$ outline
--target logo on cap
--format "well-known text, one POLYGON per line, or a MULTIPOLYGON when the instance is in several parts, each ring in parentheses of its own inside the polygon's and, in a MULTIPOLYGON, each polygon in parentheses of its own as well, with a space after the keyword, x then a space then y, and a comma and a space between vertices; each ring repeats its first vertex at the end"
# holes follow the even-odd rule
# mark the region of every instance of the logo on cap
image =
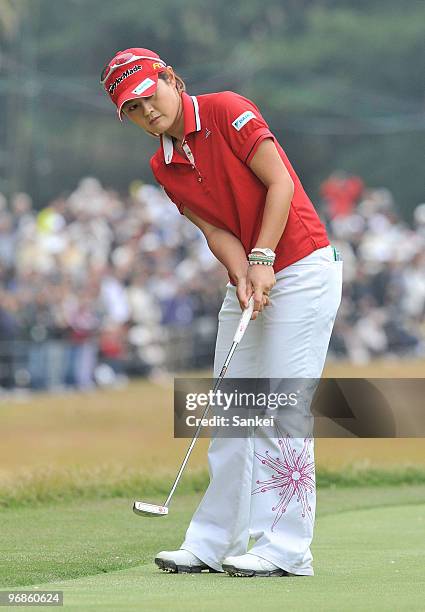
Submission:
POLYGON ((139 95, 143 93, 145 91, 150 87, 155 84, 155 83, 156 82, 149 78, 146 78, 131 92, 135 94, 139 95))
POLYGON ((142 66, 141 65, 137 65, 132 68, 127 70, 121 75, 109 86, 108 91, 111 96, 112 96, 118 86, 122 81, 138 71, 142 70, 142 66))

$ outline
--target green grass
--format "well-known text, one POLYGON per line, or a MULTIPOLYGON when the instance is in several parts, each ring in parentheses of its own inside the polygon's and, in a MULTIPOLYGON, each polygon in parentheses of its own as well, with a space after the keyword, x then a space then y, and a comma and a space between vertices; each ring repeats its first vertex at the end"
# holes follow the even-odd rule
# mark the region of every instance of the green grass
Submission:
MULTIPOLYGON (((144 491, 145 496, 153 496, 166 497, 175 475, 174 473, 163 473, 149 476, 137 470, 115 464, 114 466, 106 465, 95 468, 80 468, 73 466, 66 468, 24 470, 0 482, 0 509, 5 508, 29 506, 33 507, 42 504, 62 501, 108 499, 137 496, 138 492, 144 491)), ((339 487, 391 486, 407 484, 416 485, 425 484, 425 469, 421 467, 407 466, 397 469, 386 469, 366 467, 360 464, 350 466, 343 470, 333 470, 322 468, 317 469, 317 484, 319 489, 339 487)), ((206 470, 195 469, 185 474, 178 489, 182 493, 196 493, 204 491, 208 483, 208 474, 206 470)))
MULTIPOLYGON (((224 575, 170 576, 157 571, 152 562, 155 551, 179 547, 189 519, 200 498, 199 494, 179 494, 174 501, 170 517, 150 521, 131 514, 131 499, 123 498, 93 500, 85 499, 27 507, 14 507, 0 511, 0 588, 13 588, 27 586, 65 590, 65 609, 86 610, 93 608, 101 610, 217 610, 273 610, 280 609, 341 611, 350 610, 423 610, 423 581, 425 525, 425 485, 415 485, 323 488, 319 491, 317 524, 313 549, 316 574, 314 578, 267 579, 232 579, 224 575)), ((161 501, 156 496, 146 501, 161 501)))
POLYGON ((187 440, 172 439, 172 389, 140 381, 119 392, 104 391, 86 395, 36 396, 23 405, 11 402, 0 405, 0 429, 3 437, 0 447, 0 588, 59 588, 65 591, 65 609, 134 610, 242 610, 246 612, 278 609, 339 611, 363 610, 423 610, 423 543, 425 539, 425 465, 423 440, 316 439, 318 498, 318 517, 313 548, 316 574, 315 578, 236 580, 223 575, 171 576, 159 572, 151 561, 158 550, 178 547, 208 479, 205 469, 207 440, 198 441, 168 518, 153 520, 138 518, 130 512, 133 498, 141 496, 148 501, 162 503, 187 445, 187 440))

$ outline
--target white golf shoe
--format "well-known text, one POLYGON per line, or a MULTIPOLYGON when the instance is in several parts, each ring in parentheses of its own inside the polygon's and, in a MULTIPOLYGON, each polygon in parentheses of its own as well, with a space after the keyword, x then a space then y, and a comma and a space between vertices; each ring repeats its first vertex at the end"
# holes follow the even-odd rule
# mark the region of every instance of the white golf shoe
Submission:
POLYGON ((274 564, 254 554, 248 553, 239 556, 227 557, 223 562, 223 570, 232 576, 241 577, 250 577, 254 576, 269 577, 291 576, 293 575, 280 568, 274 564))
POLYGON ((156 565, 162 570, 169 573, 199 573, 204 570, 208 570, 210 572, 217 572, 215 570, 204 563, 197 557, 189 551, 182 549, 172 551, 162 551, 156 555, 155 560, 156 565))

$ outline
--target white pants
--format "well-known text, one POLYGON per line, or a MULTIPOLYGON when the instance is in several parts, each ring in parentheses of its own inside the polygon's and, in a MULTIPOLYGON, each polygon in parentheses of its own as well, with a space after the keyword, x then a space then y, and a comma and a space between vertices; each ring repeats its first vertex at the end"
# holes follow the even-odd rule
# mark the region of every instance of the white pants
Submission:
MULTIPOLYGON (((256 541, 250 551, 289 572, 300 575, 313 575, 310 546, 313 535, 315 508, 314 441, 310 438, 266 438, 257 436, 245 438, 212 438, 208 453, 210 484, 192 519, 181 548, 190 551, 207 564, 219 571, 225 557, 246 554, 250 536, 256 541)), ((342 278, 342 261, 334 261, 332 247, 324 247, 276 274, 276 283, 270 293, 271 303, 248 327, 227 371, 226 377, 243 378, 319 378, 322 373, 332 329, 341 298, 342 278)), ((235 289, 229 282, 220 314, 213 375, 218 376, 227 355, 241 312, 235 289)))

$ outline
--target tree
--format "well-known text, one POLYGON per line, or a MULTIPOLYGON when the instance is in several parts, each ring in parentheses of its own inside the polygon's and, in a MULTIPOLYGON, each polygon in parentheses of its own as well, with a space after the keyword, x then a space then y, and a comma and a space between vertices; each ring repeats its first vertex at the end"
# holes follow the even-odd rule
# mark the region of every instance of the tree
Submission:
POLYGON ((339 167, 361 174, 369 184, 385 184, 410 208, 423 199, 421 152, 425 143, 423 97, 425 3, 388 0, 270 0, 266 3, 259 0, 160 0, 142 5, 134 0, 67 0, 66 4, 47 0, 1 0, 8 10, 2 20, 8 25, 7 60, 17 73, 0 82, 0 94, 9 104, 20 127, 21 157, 18 188, 30 190, 39 204, 74 185, 81 176, 91 172, 115 188, 123 189, 135 176, 152 181, 147 158, 156 146, 154 141, 114 120, 114 110, 99 86, 98 77, 101 67, 116 51, 133 45, 156 49, 185 79, 192 94, 231 88, 256 100, 312 194, 323 176, 339 167), (18 8, 19 19, 6 16, 18 8), (26 6, 30 19, 21 17, 26 6))

